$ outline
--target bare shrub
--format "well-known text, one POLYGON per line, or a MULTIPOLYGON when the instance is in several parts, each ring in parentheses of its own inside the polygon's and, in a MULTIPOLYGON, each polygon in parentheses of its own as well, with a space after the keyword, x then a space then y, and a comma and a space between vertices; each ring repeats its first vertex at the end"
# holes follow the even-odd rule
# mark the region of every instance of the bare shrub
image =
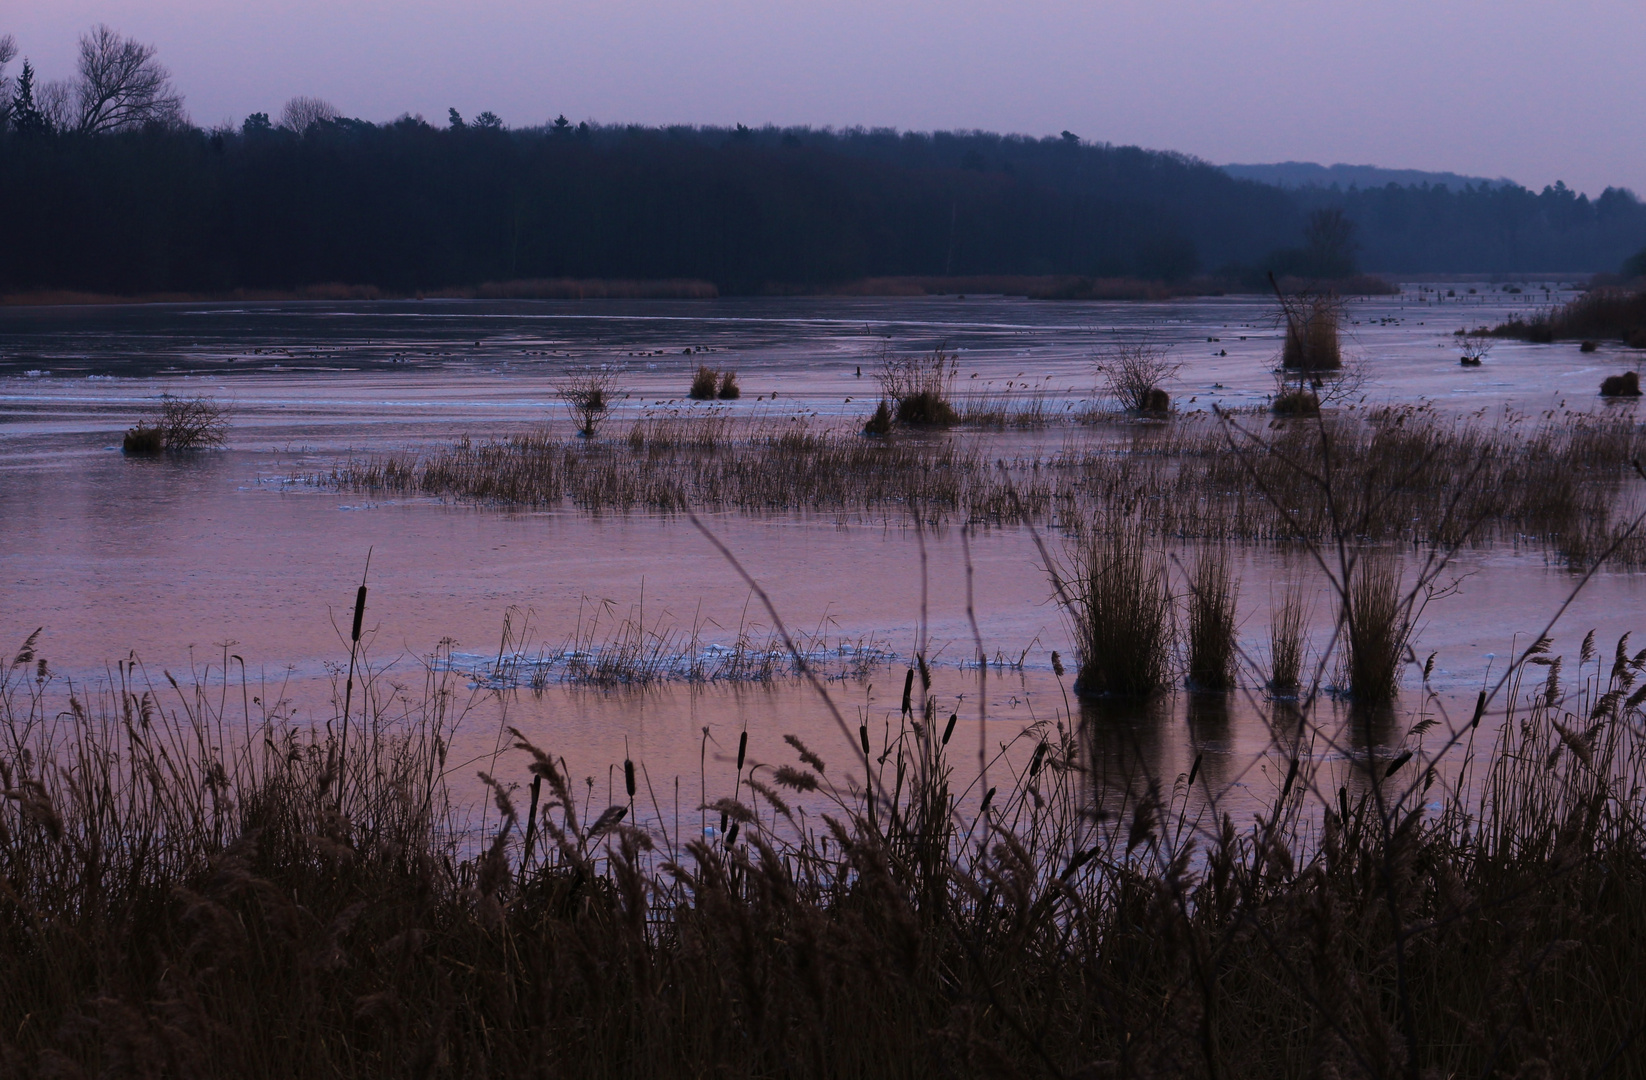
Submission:
POLYGON ((1464 366, 1480 366, 1490 352, 1495 342, 1486 329, 1483 327, 1478 329, 1459 334, 1461 350, 1460 363, 1464 366))
POLYGON ((1172 605, 1165 558, 1159 551, 1149 549, 1141 521, 1115 521, 1108 530, 1089 529, 1074 542, 1070 605, 1080 663, 1075 689, 1082 696, 1139 696, 1166 688, 1173 634, 1172 605))
POLYGON ((1190 575, 1187 628, 1188 666, 1187 678, 1191 687, 1203 690, 1226 690, 1236 682, 1236 610, 1240 583, 1232 575, 1228 548, 1219 545, 1203 548, 1196 559, 1190 575))
POLYGON ((166 395, 150 416, 127 431, 122 447, 127 453, 146 454, 167 451, 182 451, 219 446, 225 442, 229 415, 227 407, 216 400, 203 397, 182 398, 166 395))
POLYGON ((557 391, 572 417, 579 435, 586 439, 594 439, 600 425, 610 414, 613 404, 616 375, 612 371, 596 369, 570 375, 557 384, 557 391))
POLYGON ((940 346, 927 355, 903 357, 886 352, 881 359, 881 369, 877 376, 883 397, 889 402, 895 423, 920 428, 946 428, 958 422, 959 417, 952 404, 953 386, 958 370, 958 357, 940 346))
POLYGON ((1112 346, 1098 358, 1097 369, 1103 376, 1109 393, 1126 411, 1142 413, 1163 413, 1169 409, 1169 397, 1161 385, 1180 371, 1181 363, 1170 358, 1168 347, 1149 343, 1131 343, 1112 346))

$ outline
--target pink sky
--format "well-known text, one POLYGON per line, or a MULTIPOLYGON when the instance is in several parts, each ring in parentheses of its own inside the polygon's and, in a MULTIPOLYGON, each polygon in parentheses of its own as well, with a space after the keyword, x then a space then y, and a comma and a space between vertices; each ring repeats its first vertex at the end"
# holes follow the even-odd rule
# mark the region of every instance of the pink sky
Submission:
POLYGON ((490 108, 512 125, 538 124, 557 115, 605 122, 971 128, 1042 135, 1069 129, 1085 138, 1183 151, 1214 162, 1304 160, 1454 171, 1541 185, 1560 179, 1594 195, 1609 184, 1646 191, 1646 0, 1412 2, 1408 0, 1193 0, 984 3, 979 0, 606 0, 577 3, 529 0, 0 0, 0 32, 12 32, 45 79, 69 74, 76 36, 98 20, 159 47, 197 123, 236 122, 252 110, 275 113, 292 94, 323 96, 346 114, 381 120, 411 111, 441 122, 449 105, 468 115, 490 108))

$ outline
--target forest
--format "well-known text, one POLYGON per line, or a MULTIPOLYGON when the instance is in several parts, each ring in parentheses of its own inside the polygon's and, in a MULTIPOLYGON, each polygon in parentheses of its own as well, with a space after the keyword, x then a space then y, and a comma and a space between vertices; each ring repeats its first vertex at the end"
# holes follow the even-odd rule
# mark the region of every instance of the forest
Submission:
MULTIPOLYGON (((262 113, 210 130, 192 125, 154 52, 99 26, 82 40, 79 80, 36 87, 30 66, 0 84, 0 198, 7 209, 7 243, 0 247, 0 294, 69 290, 123 295, 279 290, 334 282, 406 293, 532 279, 688 280, 724 293, 829 291, 866 279, 1004 276, 1115 279, 1259 289, 1268 271, 1316 280, 1369 272, 1585 273, 1614 271, 1646 244, 1646 209, 1628 189, 1610 188, 1594 200, 1558 184, 1539 193, 1515 186, 1289 190, 1241 179, 1186 155, 1092 141, 1067 131, 1053 137, 873 129, 604 125, 565 119, 512 129, 490 112, 468 121, 453 111, 439 125, 410 114, 384 124, 345 117, 315 98, 294 98, 276 120, 262 113)), ((0 73, 16 47, 0 38, 0 73)))

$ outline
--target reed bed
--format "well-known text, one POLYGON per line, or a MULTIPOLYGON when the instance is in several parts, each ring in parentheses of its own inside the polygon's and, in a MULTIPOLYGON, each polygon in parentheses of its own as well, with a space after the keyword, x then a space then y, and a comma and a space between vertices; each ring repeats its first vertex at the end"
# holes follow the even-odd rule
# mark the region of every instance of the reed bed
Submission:
POLYGON ((139 664, 122 663, 106 686, 69 686, 24 645, 0 679, 0 957, 0 1057, 11 1074, 137 1076, 1106 1076, 1218 1077, 1645 1074, 1646 756, 1638 679, 1646 654, 1598 655, 1587 640, 1570 686, 1545 641, 1531 650, 1494 712, 1496 742, 1466 719, 1436 727, 1432 704, 1406 732, 1356 749, 1325 724, 1270 752, 1286 772, 1268 807, 1246 826, 1221 813, 1206 769, 1163 776, 1111 716, 1093 710, 1040 722, 989 750, 987 779, 960 779, 972 719, 945 718, 922 681, 905 711, 825 748, 776 731, 751 731, 701 802, 671 816, 642 762, 623 761, 621 795, 601 808, 542 739, 517 732, 477 778, 487 801, 463 803, 446 753, 463 720, 452 678, 431 663, 421 698, 364 672, 359 708, 307 725, 212 680, 150 686, 139 664))
MULTIPOLYGON (((723 416, 641 418, 620 440, 565 440, 546 430, 485 442, 466 441, 419 456, 391 456, 344 463, 312 480, 352 490, 430 495, 515 505, 572 506, 592 513, 697 509, 761 513, 814 512, 884 518, 918 511, 928 522, 1059 523, 1140 516, 1151 535, 1210 541, 1285 543, 1330 537, 1337 523, 1359 539, 1439 545, 1503 542, 1545 552, 1581 567, 1617 540, 1634 506, 1632 461, 1646 453, 1646 433, 1628 416, 1562 413, 1444 418, 1423 407, 1400 407, 1290 421, 1181 415, 1168 424, 1077 426, 1038 448, 999 450, 984 436, 891 435, 877 439, 800 420, 733 421, 723 416), (1329 501, 1310 475, 1329 476, 1337 496, 1329 501)), ((1634 535, 1613 557, 1621 565, 1646 566, 1646 538, 1634 535)))

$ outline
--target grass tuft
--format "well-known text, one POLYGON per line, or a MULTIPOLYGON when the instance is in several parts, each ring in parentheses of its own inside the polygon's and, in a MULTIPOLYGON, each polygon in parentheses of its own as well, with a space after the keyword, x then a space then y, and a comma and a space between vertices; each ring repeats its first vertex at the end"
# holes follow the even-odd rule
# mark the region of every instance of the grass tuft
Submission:
POLYGON ((1193 689, 1216 691, 1231 689, 1236 683, 1236 610, 1240 583, 1231 574, 1229 550, 1220 545, 1202 548, 1191 571, 1187 600, 1188 612, 1187 618, 1188 682, 1193 689))
POLYGON ((1075 691, 1082 696, 1143 696, 1168 687, 1173 634, 1172 604, 1164 555, 1149 547, 1142 523, 1136 519, 1112 523, 1101 531, 1089 528, 1074 541, 1070 616, 1080 659, 1075 691))

